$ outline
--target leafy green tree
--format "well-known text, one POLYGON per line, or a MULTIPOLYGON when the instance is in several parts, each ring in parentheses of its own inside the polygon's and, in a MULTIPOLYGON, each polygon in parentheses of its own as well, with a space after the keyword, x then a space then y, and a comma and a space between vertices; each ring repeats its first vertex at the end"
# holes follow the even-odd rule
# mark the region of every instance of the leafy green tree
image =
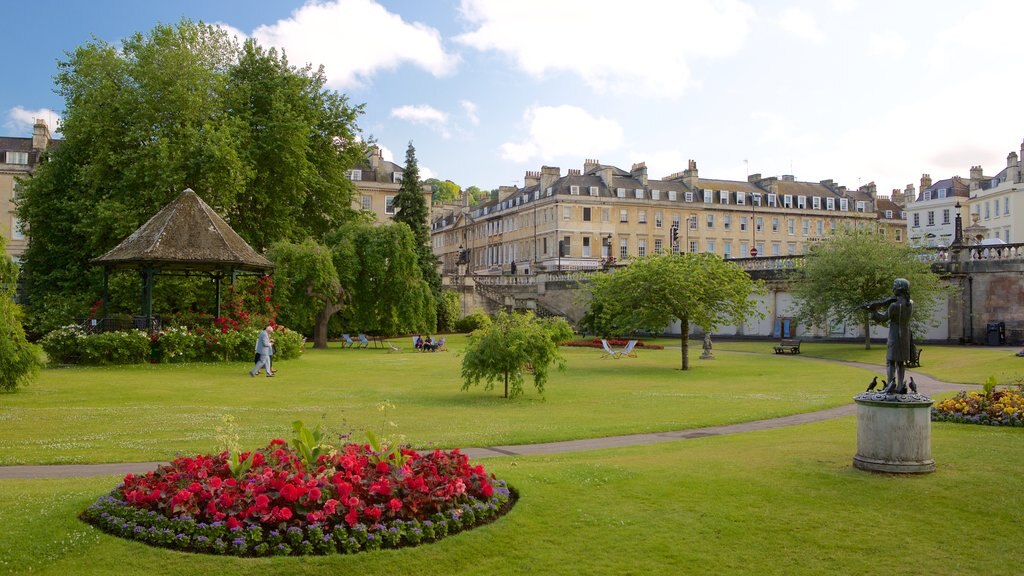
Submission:
POLYGON ((251 39, 241 46, 222 29, 184 20, 176 26, 159 25, 146 35, 136 33, 116 46, 95 39, 79 47, 58 64, 57 90, 65 99, 61 143, 25 184, 17 210, 33 237, 23 258, 30 317, 54 309, 83 310, 101 294, 101 271, 88 263, 120 242, 185 188, 192 188, 259 251, 277 241, 319 237, 342 224, 351 212, 351 185, 344 172, 362 157, 355 121, 363 108, 349 105, 345 97, 326 90, 324 71, 293 67, 276 50, 264 51, 251 39))
POLYGON ((494 321, 470 334, 462 365, 463 391, 483 381, 485 390, 492 390, 495 381, 504 381, 504 398, 515 398, 523 393, 524 372, 532 371, 534 384, 539 394, 543 394, 550 366, 554 364, 560 369, 564 369, 564 361, 558 350, 559 343, 572 338, 572 330, 563 318, 537 319, 532 312, 511 314, 501 310, 494 321))
POLYGON ((483 190, 476 186, 470 186, 463 192, 469 197, 469 206, 474 206, 482 202, 485 202, 491 199, 491 191, 483 190))
POLYGON ((454 201, 461 193, 461 188, 456 184, 450 180, 445 180, 447 181, 440 182, 437 190, 432 195, 432 200, 434 203, 449 202, 454 201))
POLYGON ((867 311, 860 308, 863 303, 881 300, 892 295, 893 281, 897 278, 905 278, 910 282, 912 298, 914 302, 913 331, 920 333, 939 305, 946 291, 938 275, 932 272, 929 263, 920 260, 917 249, 865 230, 839 228, 823 242, 815 244, 804 259, 804 265, 795 272, 793 293, 795 314, 802 324, 814 326, 827 326, 831 323, 854 321, 863 327, 865 348, 870 349, 870 318, 867 311))
POLYGON ((396 213, 394 217, 394 221, 405 223, 412 231, 422 277, 428 284, 435 295, 440 293, 441 280, 437 270, 438 262, 431 246, 429 224, 429 210, 420 183, 418 165, 413 144, 410 142, 407 149, 405 168, 399 192, 395 200, 396 213))
POLYGON ((708 333, 724 323, 742 323, 746 318, 760 315, 751 296, 765 291, 762 283, 754 281, 737 265, 712 254, 683 253, 656 255, 632 260, 627 267, 591 277, 590 283, 584 287, 591 297, 591 308, 600 320, 600 329, 621 331, 625 333, 637 330, 660 332, 677 318, 680 322, 681 370, 688 370, 688 340, 691 324, 708 333))
POLYGON ((280 308, 278 318, 283 324, 306 334, 313 333, 314 348, 327 348, 327 329, 330 318, 345 306, 348 300, 348 294, 340 279, 331 250, 327 247, 308 239, 301 243, 277 242, 271 248, 267 256, 276 264, 273 300, 280 308))
POLYGON ((432 331, 436 325, 436 301, 430 288, 423 279, 418 263, 416 242, 408 226, 400 223, 379 226, 365 225, 351 225, 338 234, 332 245, 335 255, 335 266, 347 276, 342 278, 342 284, 351 296, 350 306, 346 312, 346 320, 350 329, 387 336, 405 333, 432 331))
POLYGON ((14 302, 14 293, 16 288, 18 273, 17 266, 5 251, 6 239, 0 234, 0 391, 8 392, 16 390, 19 386, 26 385, 34 379, 44 362, 40 348, 27 341, 21 321, 20 307, 14 302))
POLYGON ((440 295, 438 308, 437 329, 440 332, 454 332, 457 321, 460 319, 461 305, 459 293, 451 290, 442 290, 440 295))

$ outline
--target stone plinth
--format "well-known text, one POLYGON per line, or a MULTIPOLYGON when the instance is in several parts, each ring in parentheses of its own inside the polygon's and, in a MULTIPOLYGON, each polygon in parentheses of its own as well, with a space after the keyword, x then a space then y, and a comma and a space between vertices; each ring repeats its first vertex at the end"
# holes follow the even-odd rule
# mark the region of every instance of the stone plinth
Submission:
POLYGON ((858 423, 858 448, 852 464, 857 468, 870 471, 893 473, 926 473, 935 471, 935 463, 931 456, 930 434, 932 398, 918 394, 901 395, 876 393, 863 393, 854 398, 857 405, 858 423))

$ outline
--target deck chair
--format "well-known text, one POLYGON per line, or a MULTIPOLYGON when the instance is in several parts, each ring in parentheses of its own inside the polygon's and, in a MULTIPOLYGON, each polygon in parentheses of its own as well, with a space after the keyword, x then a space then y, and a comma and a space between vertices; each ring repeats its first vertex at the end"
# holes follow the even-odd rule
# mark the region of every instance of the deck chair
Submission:
POLYGON ((342 334, 342 338, 343 340, 342 344, 342 348, 348 347, 350 348, 354 346, 354 343, 349 334, 342 334))
POLYGON ((448 351, 447 347, 446 346, 446 337, 441 337, 436 343, 436 351, 448 351))
POLYGON ((636 340, 629 340, 625 348, 619 353, 621 358, 623 356, 635 358, 637 357, 636 351, 635 353, 634 348, 638 341, 636 340))
POLYGON ((611 357, 615 359, 618 359, 621 353, 612 349, 610 345, 606 339, 601 339, 602 346, 605 353, 600 357, 603 358, 611 357))
POLYGON ((370 343, 366 335, 364 334, 360 334, 358 335, 359 347, 364 348, 368 348, 368 347, 370 343))

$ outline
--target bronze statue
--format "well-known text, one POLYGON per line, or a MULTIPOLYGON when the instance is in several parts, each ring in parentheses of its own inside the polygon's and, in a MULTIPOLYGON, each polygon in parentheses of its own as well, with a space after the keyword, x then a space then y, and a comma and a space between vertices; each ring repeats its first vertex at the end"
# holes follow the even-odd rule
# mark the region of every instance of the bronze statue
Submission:
POLYGON ((915 353, 911 327, 911 319, 913 311, 913 302, 910 297, 910 284, 906 279, 898 278, 893 283, 894 296, 879 301, 862 304, 862 308, 868 311, 872 320, 882 323, 889 323, 886 360, 887 368, 887 384, 882 392, 888 394, 907 394, 907 385, 904 378, 906 363, 913 359, 915 353), (878 308, 885 308, 880 312, 878 308))

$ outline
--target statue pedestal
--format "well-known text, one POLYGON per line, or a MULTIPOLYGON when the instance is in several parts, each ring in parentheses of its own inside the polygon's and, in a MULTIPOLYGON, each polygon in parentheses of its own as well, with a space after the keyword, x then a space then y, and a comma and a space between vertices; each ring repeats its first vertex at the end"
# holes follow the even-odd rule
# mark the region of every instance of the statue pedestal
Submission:
POLYGON ((863 393, 854 398, 857 405, 858 423, 857 439, 858 443, 857 453, 853 460, 854 467, 868 471, 892 473, 927 473, 935 471, 935 463, 931 457, 930 432, 932 398, 919 394, 898 395, 875 393, 863 393))

